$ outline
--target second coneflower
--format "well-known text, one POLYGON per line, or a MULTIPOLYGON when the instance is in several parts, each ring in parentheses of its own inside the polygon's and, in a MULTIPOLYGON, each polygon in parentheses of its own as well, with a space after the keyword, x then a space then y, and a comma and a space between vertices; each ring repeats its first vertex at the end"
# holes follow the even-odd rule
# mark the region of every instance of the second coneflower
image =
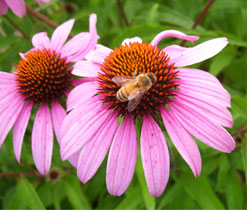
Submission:
POLYGON ((166 187, 169 175, 169 153, 164 135, 156 119, 162 118, 167 131, 173 143, 196 177, 201 173, 201 157, 193 136, 213 148, 223 152, 230 153, 235 147, 235 143, 232 137, 223 127, 231 127, 233 123, 231 114, 226 107, 230 107, 230 95, 213 75, 199 69, 183 68, 178 67, 194 64, 214 56, 224 48, 228 42, 226 38, 218 38, 207 41, 192 48, 187 48, 175 45, 169 46, 161 50, 157 46, 161 39, 169 36, 193 42, 200 37, 188 36, 178 31, 172 30, 161 32, 149 43, 143 43, 139 37, 125 40, 120 47, 112 50, 101 45, 97 45, 96 49, 87 55, 87 61, 78 61, 72 73, 84 77, 90 77, 95 80, 78 86, 68 95, 67 109, 72 111, 66 116, 61 129, 61 153, 63 161, 69 158, 73 159, 73 165, 77 167, 77 175, 84 184, 93 176, 101 164, 110 148, 107 166, 106 183, 110 194, 119 196, 126 190, 133 176, 137 157, 137 139, 134 120, 142 120, 142 128, 140 140, 141 156, 147 185, 152 196, 160 196, 166 187), (122 124, 118 126, 118 116, 124 118, 122 124))
POLYGON ((38 170, 42 174, 47 174, 50 168, 53 148, 53 128, 59 143, 61 138, 59 134, 61 124, 66 114, 64 109, 60 104, 61 99, 67 94, 71 87, 76 85, 77 82, 73 81, 71 72, 73 69, 72 61, 73 62, 83 59, 86 54, 95 47, 98 37, 96 30, 96 14, 90 15, 90 32, 81 33, 75 36, 65 44, 74 23, 73 19, 66 22, 59 26, 54 32, 50 40, 45 32, 37 33, 32 39, 34 48, 26 53, 21 55, 22 58, 16 68, 15 74, 0 72, 0 122, 0 148, 12 126, 13 128, 13 142, 16 159, 20 163, 20 158, 22 145, 25 131, 27 127, 33 105, 39 106, 35 119, 32 132, 32 151, 35 164, 38 170))

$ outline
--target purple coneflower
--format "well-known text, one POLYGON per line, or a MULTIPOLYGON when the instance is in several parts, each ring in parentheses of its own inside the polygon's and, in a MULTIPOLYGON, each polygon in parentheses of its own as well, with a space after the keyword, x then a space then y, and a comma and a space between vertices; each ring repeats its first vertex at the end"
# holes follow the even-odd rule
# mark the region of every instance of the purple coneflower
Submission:
MULTIPOLYGON (((8 11, 8 7, 12 10, 14 14, 21 18, 26 14, 26 8, 25 1, 23 0, 0 0, 0 15, 3 15, 7 13, 8 11)), ((41 6, 41 1, 47 3, 51 1, 49 0, 35 0, 38 5, 41 6)))
POLYGON ((196 177, 201 173, 201 157, 193 136, 213 148, 223 152, 230 153, 235 147, 235 143, 232 137, 223 127, 232 127, 233 123, 231 114, 226 107, 230 107, 230 96, 215 76, 201 70, 189 68, 178 68, 184 66, 194 64, 214 56, 224 48, 228 42, 226 38, 218 38, 207 41, 192 48, 187 48, 176 45, 172 45, 160 50, 157 46, 162 39, 169 36, 193 42, 200 37, 190 36, 174 30, 160 32, 150 43, 143 43, 141 39, 137 37, 125 40, 120 47, 113 50, 97 44, 97 48, 86 56, 87 60, 77 62, 72 73, 79 76, 92 78, 96 81, 87 82, 76 87, 70 94, 67 101, 67 109, 71 111, 64 120, 61 129, 61 151, 62 159, 74 158, 72 163, 77 169, 77 174, 82 183, 86 183, 95 173, 101 164, 110 148, 107 165, 106 184, 110 194, 118 196, 125 192, 132 178, 137 158, 137 137, 134 122, 142 119, 142 127, 140 139, 140 148, 145 177, 151 196, 160 196, 166 187, 169 175, 169 153, 165 138, 159 124, 162 118, 166 129, 173 143, 196 177), (122 102, 116 99, 116 95, 121 86, 114 82, 114 78, 125 77, 127 84, 128 78, 148 72, 156 75, 156 80, 150 89, 145 92, 134 111, 128 112, 129 101, 122 102), (124 118, 122 124, 118 126, 119 117, 124 118))
POLYGON ((53 143, 53 127, 57 138, 60 141, 59 133, 61 124, 66 114, 59 102, 70 90, 78 81, 73 81, 71 72, 73 68, 70 62, 75 62, 83 59, 86 54, 95 47, 98 37, 96 30, 96 14, 90 15, 90 32, 81 33, 75 36, 65 44, 75 21, 72 19, 59 26, 54 32, 50 40, 45 32, 38 33, 33 36, 32 41, 34 48, 24 54, 20 54, 22 58, 16 68, 15 74, 0 72, 0 102, 1 106, 0 119, 0 147, 13 126, 13 142, 16 159, 20 163, 20 156, 24 134, 29 120, 33 105, 39 106, 34 122, 32 134, 32 151, 35 164, 38 170, 42 174, 47 174, 50 168, 51 162, 53 143))

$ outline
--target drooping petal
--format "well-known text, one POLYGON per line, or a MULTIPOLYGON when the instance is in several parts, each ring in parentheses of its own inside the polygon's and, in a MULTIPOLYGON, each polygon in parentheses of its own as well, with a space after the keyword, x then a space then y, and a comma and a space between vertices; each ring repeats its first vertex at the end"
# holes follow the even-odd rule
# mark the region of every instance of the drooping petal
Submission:
POLYGON ((144 171, 145 176, 149 191, 152 196, 160 196, 163 192, 165 188, 168 181, 169 175, 169 170, 170 165, 169 160, 169 153, 164 135, 160 128, 156 123, 150 115, 144 116, 141 134, 141 154, 144 171))
POLYGON ((122 45, 126 45, 124 44, 128 45, 130 43, 139 42, 137 43, 142 43, 142 39, 139 37, 132 37, 134 38, 130 38, 124 39, 122 43, 120 44, 122 45))
POLYGON ((96 14, 91 14, 89 20, 89 31, 90 36, 88 36, 89 40, 86 40, 86 42, 83 42, 84 44, 78 52, 74 55, 69 57, 69 60, 74 62, 82 60, 85 56, 88 53, 95 48, 98 38, 99 40, 99 35, 97 33, 96 26, 97 18, 96 14))
POLYGON ((13 132, 13 143, 15 156, 20 165, 21 163, 20 158, 21 154, 21 150, 24 136, 28 123, 33 105, 33 104, 34 103, 30 102, 26 104, 25 104, 18 117, 14 125, 13 132))
POLYGON ((52 104, 52 120, 54 129, 57 139, 60 145, 61 140, 60 135, 60 131, 62 124, 63 121, 66 115, 66 113, 62 106, 56 101, 53 101, 52 104))
POLYGON ((14 86, 16 86, 15 76, 12 74, 5 72, 0 72, 0 92, 3 89, 9 89, 10 87, 10 86, 14 88, 14 86))
POLYGON ((179 122, 173 114, 172 111, 166 108, 162 108, 161 111, 162 117, 167 131, 173 143, 183 158, 187 163, 190 167, 196 178, 200 175, 201 169, 201 158, 199 150, 193 138, 192 137, 184 128, 179 122))
POLYGON ((5 0, 6 3, 10 8, 18 17, 22 18, 26 13, 26 6, 24 0, 14 0, 16 1, 10 0, 5 0))
POLYGON ((0 0, 0 6, 1 4, 0 11, 0 15, 4 15, 7 14, 8 10, 8 6, 5 1, 6 0, 0 0))
POLYGON ((96 94, 97 94, 98 82, 94 81, 95 82, 87 82, 80 85, 74 88, 68 96, 67 101, 67 111, 68 111, 75 108, 80 104, 82 103, 88 99, 92 97, 96 94))
POLYGON ((151 45, 157 46, 161 40, 167 37, 174 37, 180 39, 186 40, 192 42, 190 43, 194 44, 192 43, 200 38, 197 36, 193 36, 187 35, 179 31, 175 30, 168 30, 161 32, 152 40, 151 45))
POLYGON ((81 151, 79 149, 79 151, 75 153, 71 156, 68 158, 68 160, 72 165, 72 167, 73 165, 76 169, 79 158, 80 154, 81 151))
POLYGON ((105 109, 105 107, 102 108, 102 106, 98 108, 92 107, 87 106, 83 111, 83 107, 81 107, 80 111, 73 109, 66 117, 64 121, 63 124, 67 124, 68 122, 66 118, 71 119, 70 115, 74 116, 76 113, 76 116, 72 120, 74 121, 69 120, 71 123, 69 127, 65 126, 61 125, 63 130, 61 133, 62 137, 61 146, 61 154, 62 160, 66 160, 67 159, 83 147, 86 143, 90 141, 95 134, 102 125, 110 113, 109 114, 109 110, 105 109))
POLYGON ((32 152, 35 165, 39 172, 43 175, 48 174, 50 168, 52 155, 53 143, 53 133, 52 122, 48 105, 43 103, 40 107, 36 115, 34 122, 32 134, 32 152))
POLYGON ((24 100, 23 100, 22 96, 19 95, 19 93, 13 92, 7 92, 7 94, 3 99, 0 95, 1 100, 0 101, 0 121, 1 119, 0 128, 0 147, 1 147, 6 137, 10 130, 13 126, 21 111, 24 104, 24 100))
POLYGON ((35 48, 40 48, 38 49, 42 48, 40 49, 44 48, 49 49, 50 45, 50 41, 48 37, 46 32, 38 32, 40 33, 36 33, 32 38, 32 43, 35 48))
POLYGON ((97 77, 99 72, 100 72, 100 66, 92 62, 88 61, 78 61, 74 66, 72 73, 73 74, 77 76, 86 77, 97 77))
POLYGON ((86 60, 93 62, 99 65, 101 65, 104 61, 104 60, 112 51, 113 50, 109 48, 99 44, 96 44, 96 45, 95 49, 89 52, 85 57, 86 60))
POLYGON ((168 47, 163 50, 167 53, 170 58, 169 64, 174 64, 175 67, 178 67, 190 65, 197 63, 198 63, 212 57, 221 51, 228 43, 228 42, 227 38, 217 38, 205 42, 191 48, 186 48, 178 46, 172 46, 168 47))
POLYGON ((184 105, 178 101, 174 101, 169 104, 175 116, 187 131, 204 143, 208 145, 213 148, 223 152, 230 153, 235 147, 235 143, 233 139, 229 133, 222 127, 217 123, 212 120, 208 117, 199 112, 195 109, 193 109, 194 107, 188 104, 184 105))
POLYGON ((105 121, 104 123, 97 132, 95 136, 93 136, 91 141, 86 144, 81 150, 77 166, 77 175, 83 184, 84 183, 85 183, 93 177, 96 172, 103 161, 111 144, 112 141, 117 128, 117 117, 115 113, 111 113, 105 121))
POLYGON ((118 196, 122 195, 125 192, 129 185, 133 176, 136 163, 137 155, 137 140, 135 128, 133 118, 130 116, 126 116, 126 117, 117 131, 114 137, 112 145, 110 150, 107 164, 107 168, 106 181, 108 192, 113 195, 118 196))
POLYGON ((51 38, 50 45, 52 50, 54 50, 58 53, 59 53, 67 38, 72 28, 75 21, 76 20, 73 19, 69 20, 57 27, 53 34, 51 38))

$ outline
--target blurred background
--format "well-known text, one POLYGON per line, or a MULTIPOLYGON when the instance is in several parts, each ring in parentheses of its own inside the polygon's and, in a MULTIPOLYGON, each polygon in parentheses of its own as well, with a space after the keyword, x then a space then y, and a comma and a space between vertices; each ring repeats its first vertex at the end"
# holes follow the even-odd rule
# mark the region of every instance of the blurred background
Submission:
MULTIPOLYGON (((21 159, 24 166, 20 166, 15 159, 11 131, 0 150, 0 209, 7 209, 247 209, 247 184, 246 180, 247 174, 247 118, 247 100, 246 96, 247 70, 247 36, 246 32, 247 24, 247 0, 216 0, 196 27, 192 28, 195 21, 208 3, 208 0, 85 0, 52 0, 47 4, 43 3, 41 10, 33 0, 26 0, 27 5, 46 16, 59 25, 72 17, 76 19, 72 32, 74 34, 88 30, 88 15, 95 12, 98 16, 97 27, 100 38, 99 42, 111 48, 118 47, 125 38, 139 36, 145 41, 150 42, 158 32, 169 29, 175 29, 191 35, 196 35, 201 37, 195 44, 217 37, 225 37, 229 38, 229 43, 225 49, 213 58, 192 66, 194 68, 203 69, 218 77, 232 97, 232 106, 230 110, 233 116, 234 122, 234 127, 228 130, 236 141, 236 149, 230 154, 225 154, 212 149, 196 140, 199 146, 202 158, 202 171, 200 177, 195 179, 190 169, 172 144, 165 130, 164 131, 170 150, 171 160, 171 170, 168 184, 162 196, 157 198, 151 197, 147 188, 143 172, 139 150, 136 169, 133 179, 127 191, 121 197, 115 197, 108 194, 105 181, 106 167, 106 159, 92 180, 83 186, 77 178, 76 171, 68 162, 61 161, 58 143, 54 140, 54 146, 51 170, 48 176, 42 176, 37 173, 33 162, 31 148, 31 138, 32 124, 35 115, 30 116, 32 120, 28 126, 23 145, 21 159)), ((21 20, 9 10, 8 15, 0 17, 0 71, 13 72, 20 59, 19 52, 25 52, 32 48, 31 37, 39 31, 47 31, 50 37, 54 29, 32 15, 28 14, 21 20)), ((160 48, 173 44, 180 44, 181 40, 168 38, 159 43, 160 48)), ((185 46, 192 46, 189 42, 185 46)))

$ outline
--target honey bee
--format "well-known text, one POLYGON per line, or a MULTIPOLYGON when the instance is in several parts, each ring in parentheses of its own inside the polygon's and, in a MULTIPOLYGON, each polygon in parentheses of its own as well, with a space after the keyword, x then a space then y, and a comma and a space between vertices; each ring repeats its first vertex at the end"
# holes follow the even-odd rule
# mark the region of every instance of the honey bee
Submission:
POLYGON ((120 85, 122 87, 117 91, 116 95, 116 99, 122 102, 128 101, 128 111, 131 112, 136 108, 145 92, 146 92, 156 83, 157 79, 156 75, 151 72, 147 72, 149 73, 142 73, 136 76, 113 76, 112 81, 116 84, 120 85))

